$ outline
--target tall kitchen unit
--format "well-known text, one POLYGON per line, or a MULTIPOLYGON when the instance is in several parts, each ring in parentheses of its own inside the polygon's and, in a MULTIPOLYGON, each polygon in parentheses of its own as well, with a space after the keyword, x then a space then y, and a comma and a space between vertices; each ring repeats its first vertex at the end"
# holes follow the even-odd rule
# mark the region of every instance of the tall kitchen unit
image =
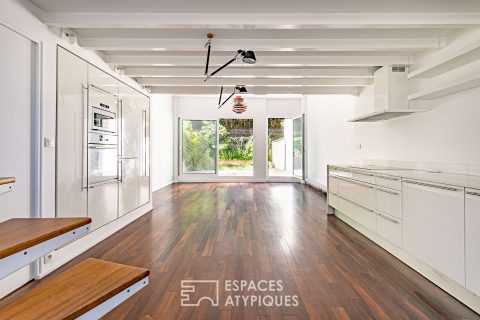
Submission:
POLYGON ((88 159, 87 163, 88 171, 88 216, 92 218, 92 229, 96 229, 114 220, 118 217, 118 184, 119 180, 118 165, 118 141, 119 127, 118 129, 119 110, 118 87, 119 81, 103 71, 89 64, 88 67, 88 125, 87 129, 88 133, 88 159))
POLYGON ((149 98, 135 90, 120 82, 119 88, 120 106, 120 124, 121 140, 119 158, 120 181, 119 186, 119 215, 121 216, 131 211, 144 204, 149 202, 150 194, 149 161, 148 145, 149 147, 149 98))
POLYGON ((121 82, 116 78, 101 70, 58 45, 57 54, 57 130, 56 165, 56 217, 88 216, 92 218, 92 231, 150 202, 149 105, 149 97, 121 82))

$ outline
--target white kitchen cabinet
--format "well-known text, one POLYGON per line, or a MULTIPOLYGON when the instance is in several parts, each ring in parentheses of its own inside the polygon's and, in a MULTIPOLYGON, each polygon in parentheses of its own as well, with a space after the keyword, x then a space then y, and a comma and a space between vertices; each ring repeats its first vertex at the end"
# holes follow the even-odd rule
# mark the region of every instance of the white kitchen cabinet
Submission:
POLYGON ((150 164, 149 145, 149 98, 146 96, 122 83, 120 83, 119 90, 119 96, 121 100, 121 133, 120 162, 121 182, 119 185, 119 216, 123 215, 150 201, 150 172, 149 168, 150 164))
POLYGON ((88 63, 62 48, 58 46, 57 75, 57 119, 56 172, 56 217, 87 217, 87 165, 86 131, 87 123, 87 101, 88 63))
POLYGON ((382 212, 397 218, 398 219, 402 219, 401 212, 401 193, 398 191, 390 189, 379 187, 377 185, 376 192, 376 209, 382 212))
POLYGON ((146 96, 140 94, 139 98, 141 102, 142 116, 142 123, 141 146, 140 164, 139 181, 139 205, 143 205, 150 202, 150 196, 151 192, 150 185, 151 180, 150 179, 150 99, 146 96))
POLYGON ((88 63, 88 80, 89 84, 109 93, 113 95, 118 95, 119 83, 117 79, 107 73, 96 67, 88 63))
POLYGON ((338 200, 338 210, 349 217, 368 229, 376 233, 376 223, 377 219, 374 210, 368 208, 343 197, 339 195, 338 200))
POLYGON ((383 212, 377 211, 377 234, 387 240, 399 247, 402 247, 402 221, 395 217, 389 215, 383 212))
POLYGON ((88 215, 92 220, 92 231, 116 219, 118 214, 118 186, 117 182, 112 182, 114 183, 110 183, 89 188, 88 195, 88 215))
POLYGON ((466 263, 466 287, 478 295, 480 295, 480 234, 479 230, 480 222, 480 190, 472 189, 467 189, 465 193, 465 229, 466 263))
POLYGON ((464 225, 465 221, 464 210, 464 189, 460 188, 415 181, 402 181, 403 235, 403 248, 409 253, 415 256, 460 284, 465 285, 465 268, 464 225))
POLYGON ((383 187, 397 190, 401 190, 401 179, 400 177, 396 177, 383 175, 378 175, 377 173, 376 178, 376 184, 383 187))
POLYGON ((339 199, 337 195, 331 192, 328 194, 328 198, 329 204, 330 206, 337 209, 338 207, 339 199))
POLYGON ((358 171, 352 170, 351 173, 351 178, 355 180, 371 184, 375 184, 375 175, 372 173, 358 171))
POLYGON ((330 192, 337 193, 338 191, 338 180, 335 176, 331 176, 331 174, 328 178, 328 187, 330 192))
POLYGON ((343 196, 347 198, 371 208, 375 208, 376 202, 376 192, 374 186, 353 180, 338 177, 338 193, 343 196))

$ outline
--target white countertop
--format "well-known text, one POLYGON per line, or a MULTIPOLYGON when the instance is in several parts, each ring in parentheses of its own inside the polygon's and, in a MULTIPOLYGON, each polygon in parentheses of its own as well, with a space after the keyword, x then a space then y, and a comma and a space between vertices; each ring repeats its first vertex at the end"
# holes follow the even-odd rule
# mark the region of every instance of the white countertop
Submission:
POLYGON ((460 187, 480 189, 480 176, 448 173, 434 172, 420 170, 391 167, 366 165, 330 165, 330 167, 334 167, 344 169, 348 171, 350 170, 355 171, 363 171, 380 175, 399 177, 403 179, 409 179, 427 181, 427 182, 443 184, 460 187))

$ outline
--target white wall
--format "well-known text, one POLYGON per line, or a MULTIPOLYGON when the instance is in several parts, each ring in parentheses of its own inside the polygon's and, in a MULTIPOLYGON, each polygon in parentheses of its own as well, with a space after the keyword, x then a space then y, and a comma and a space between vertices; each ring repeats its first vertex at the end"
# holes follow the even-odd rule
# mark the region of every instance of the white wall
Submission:
MULTIPOLYGON (((247 95, 244 100, 248 106, 247 111, 241 114, 237 114, 232 111, 231 102, 227 102, 221 109, 218 109, 218 96, 179 96, 175 97, 175 102, 176 110, 175 119, 180 118, 188 120, 216 120, 222 118, 254 119, 254 173, 253 177, 230 177, 214 175, 196 174, 182 175, 178 177, 178 181, 267 181, 267 118, 291 118, 299 116, 302 112, 301 107, 301 100, 300 96, 285 96, 281 97, 269 96, 253 96, 247 95)), ((175 120, 175 133, 174 142, 178 141, 177 134, 178 134, 177 123, 175 120)), ((178 154, 175 151, 175 173, 177 173, 178 154)))
MULTIPOLYGON (((480 163, 480 151, 477 140, 480 135, 480 110, 478 102, 480 98, 480 88, 459 93, 436 100, 429 111, 398 119, 375 123, 359 123, 355 125, 356 144, 362 144, 360 155, 362 159, 380 159, 401 161, 446 163, 471 165, 480 163)), ((373 103, 371 92, 367 91, 362 94, 358 104, 373 103)))
POLYGON ((174 168, 173 162, 174 140, 173 134, 174 128, 173 97, 169 95, 154 94, 151 97, 151 169, 152 184, 153 192, 172 183, 174 168))
POLYGON ((342 164, 357 163, 359 159, 358 147, 355 142, 355 125, 347 121, 354 117, 354 111, 357 98, 350 95, 308 95, 304 97, 304 107, 306 118, 306 181, 314 186, 325 189, 327 184, 326 167, 329 164, 342 164))
MULTIPOLYGON (((61 39, 58 30, 51 30, 34 16, 35 8, 27 1, 3 0, 0 3, 0 24, 14 30, 39 43, 41 48, 41 98, 41 135, 33 137, 40 142, 46 137, 54 140, 56 133, 56 51, 59 44, 110 74, 138 89, 143 91, 134 81, 126 77, 117 75, 110 68, 95 52, 84 50, 61 39)), ((151 204, 127 215, 87 235, 58 251, 52 263, 48 265, 39 265, 39 276, 42 276, 66 262, 148 211, 151 204)), ((55 217, 55 147, 43 147, 40 154, 41 160, 41 189, 34 191, 40 195, 40 217, 55 217)), ((0 280, 0 297, 15 289, 31 279, 30 275, 16 273, 9 277, 0 280)), ((2 50, 9 50, 8 46, 2 45, 2 50)))

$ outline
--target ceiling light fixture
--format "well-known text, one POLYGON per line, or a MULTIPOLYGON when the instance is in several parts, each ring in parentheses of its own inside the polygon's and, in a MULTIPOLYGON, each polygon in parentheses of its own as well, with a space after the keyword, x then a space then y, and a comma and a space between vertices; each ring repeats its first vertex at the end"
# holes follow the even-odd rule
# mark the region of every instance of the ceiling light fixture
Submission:
POLYGON ((234 96, 237 92, 240 93, 247 93, 247 90, 245 85, 236 85, 232 94, 228 97, 222 102, 223 86, 221 86, 221 87, 218 104, 218 109, 219 109, 234 96))
POLYGON ((255 64, 257 60, 255 55, 253 51, 249 50, 245 50, 239 49, 233 58, 217 69, 210 74, 209 73, 209 66, 211 51, 211 42, 214 36, 214 33, 208 33, 207 36, 208 39, 205 45, 207 48, 207 54, 206 65, 204 74, 205 78, 204 81, 206 81, 229 65, 231 64, 241 57, 243 62, 249 64, 255 64))

